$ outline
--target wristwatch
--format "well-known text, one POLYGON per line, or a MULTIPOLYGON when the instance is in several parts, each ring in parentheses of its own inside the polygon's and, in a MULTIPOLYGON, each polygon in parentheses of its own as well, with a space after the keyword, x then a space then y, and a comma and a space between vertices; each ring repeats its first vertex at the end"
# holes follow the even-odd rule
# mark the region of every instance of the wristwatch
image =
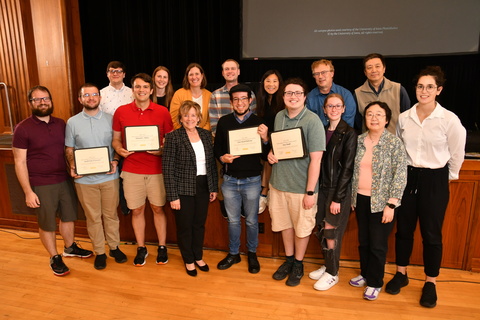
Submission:
POLYGON ((389 203, 387 202, 386 204, 389 208, 394 209, 396 208, 396 205, 391 203, 389 203))
POLYGON ((314 195, 314 191, 307 191, 306 194, 310 196, 313 196, 314 195))

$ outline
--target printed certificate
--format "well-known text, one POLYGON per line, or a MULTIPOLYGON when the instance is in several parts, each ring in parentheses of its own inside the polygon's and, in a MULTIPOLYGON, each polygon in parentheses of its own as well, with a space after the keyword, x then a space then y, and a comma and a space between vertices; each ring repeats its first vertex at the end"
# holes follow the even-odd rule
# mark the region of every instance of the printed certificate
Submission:
POLYGON ((258 127, 252 127, 248 128, 242 129, 237 129, 228 131, 229 153, 235 156, 248 155, 253 154, 257 154, 262 153, 262 143, 260 135, 258 133, 258 127))
POLYGON ((153 125, 149 126, 129 126, 125 127, 125 140, 126 150, 131 151, 155 151, 160 149, 159 129, 157 125, 153 125))
POLYGON ((306 156, 306 150, 304 137, 302 127, 296 127, 298 128, 287 129, 271 133, 271 141, 273 154, 280 160, 302 158, 306 156))
POLYGON ((86 148, 78 149, 74 150, 74 154, 75 170, 77 175, 84 175, 104 173, 111 171, 110 164, 110 156, 109 149, 106 145, 101 147, 90 148, 86 148))

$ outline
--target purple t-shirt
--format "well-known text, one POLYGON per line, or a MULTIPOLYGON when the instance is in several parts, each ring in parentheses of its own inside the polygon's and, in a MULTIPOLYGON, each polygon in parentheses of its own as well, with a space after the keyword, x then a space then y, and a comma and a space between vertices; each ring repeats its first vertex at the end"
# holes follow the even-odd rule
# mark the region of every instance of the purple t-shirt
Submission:
POLYGON ((29 174, 30 184, 33 186, 40 186, 60 183, 68 179, 68 175, 64 153, 65 143, 65 131, 66 123, 61 119, 50 116, 49 123, 39 120, 36 116, 32 116, 20 122, 15 128, 12 146, 19 149, 27 149, 27 166, 29 174))

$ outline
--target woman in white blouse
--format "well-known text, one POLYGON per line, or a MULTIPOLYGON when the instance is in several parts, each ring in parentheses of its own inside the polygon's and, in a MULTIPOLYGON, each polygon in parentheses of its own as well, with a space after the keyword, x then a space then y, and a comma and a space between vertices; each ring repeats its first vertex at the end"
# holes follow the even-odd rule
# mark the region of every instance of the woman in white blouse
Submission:
POLYGON ((397 127, 397 133, 406 147, 408 166, 408 178, 397 220, 396 247, 396 256, 397 272, 387 285, 385 291, 391 294, 398 294, 401 288, 408 284, 407 268, 412 251, 414 240, 414 233, 418 219, 423 241, 423 250, 424 270, 426 277, 420 301, 421 306, 432 308, 436 306, 437 297, 436 292, 436 279, 438 275, 442 258, 442 227, 449 198, 449 180, 458 179, 460 169, 464 159, 464 150, 467 132, 456 115, 442 107, 436 100, 437 96, 441 93, 445 81, 444 74, 440 67, 434 66, 422 70, 417 77, 416 86, 416 95, 418 103, 400 115, 397 127))

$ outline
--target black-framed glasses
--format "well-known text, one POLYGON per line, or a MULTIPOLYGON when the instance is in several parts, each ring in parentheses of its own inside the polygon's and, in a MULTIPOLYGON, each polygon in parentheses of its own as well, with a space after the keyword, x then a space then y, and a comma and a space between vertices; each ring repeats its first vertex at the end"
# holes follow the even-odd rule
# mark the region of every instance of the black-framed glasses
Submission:
POLYGON ((284 94, 286 97, 292 97, 294 95, 297 97, 301 97, 304 93, 305 92, 297 91, 288 91, 284 92, 284 94))
POLYGON ((121 74, 125 71, 121 70, 117 70, 114 69, 107 71, 112 74, 121 74))
POLYGON ((330 105, 326 105, 325 107, 331 109, 335 109, 333 108, 337 109, 340 109, 345 105, 341 104, 334 105, 328 104, 330 105))
POLYGON ((31 98, 30 101, 38 104, 39 103, 43 100, 43 102, 50 102, 51 100, 51 98, 49 97, 42 97, 40 98, 31 98))
POLYGON ((250 98, 246 97, 243 97, 239 98, 232 98, 232 102, 235 104, 238 104, 240 102, 248 102, 248 99, 250 98))

